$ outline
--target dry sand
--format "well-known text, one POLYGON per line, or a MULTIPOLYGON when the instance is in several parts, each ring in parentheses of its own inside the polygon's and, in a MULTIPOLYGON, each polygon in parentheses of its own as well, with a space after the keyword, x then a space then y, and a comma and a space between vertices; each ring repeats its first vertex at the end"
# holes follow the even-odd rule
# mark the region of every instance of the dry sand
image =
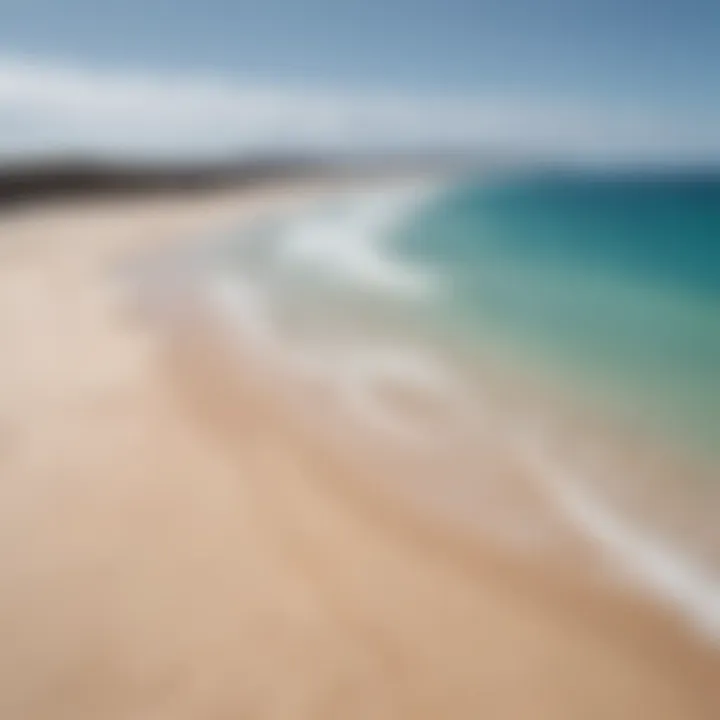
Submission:
POLYGON ((669 619, 638 604, 601 597, 481 548, 469 549, 377 498, 367 498, 330 462, 304 446, 301 438, 274 424, 272 412, 223 392, 223 382, 198 355, 198 334, 171 344, 136 318, 111 268, 136 253, 148 252, 221 221, 286 198, 281 190, 258 193, 49 206, 3 218, 0 229, 0 716, 5 720, 304 718, 643 719, 720 718, 720 667, 717 654, 688 637, 669 619))

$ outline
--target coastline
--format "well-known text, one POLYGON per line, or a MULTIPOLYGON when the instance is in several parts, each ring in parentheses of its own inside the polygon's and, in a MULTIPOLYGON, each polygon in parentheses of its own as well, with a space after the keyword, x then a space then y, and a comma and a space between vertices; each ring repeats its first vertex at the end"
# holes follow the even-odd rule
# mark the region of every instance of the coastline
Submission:
POLYGON ((717 708, 720 665, 716 652, 695 642, 675 621, 644 603, 579 587, 571 577, 541 571, 491 548, 470 546, 406 508, 359 482, 277 414, 257 393, 234 395, 226 354, 206 325, 183 313, 169 335, 134 312, 114 273, 119 265, 224 223, 319 190, 308 186, 177 200, 173 198, 63 206, 12 217, 4 228, 0 330, 7 352, 0 361, 3 493, 6 516, 2 553, 7 591, 0 605, 0 623, 12 640, 0 654, 5 676, 1 701, 8 716, 73 718, 105 716, 204 717, 227 714, 276 717, 508 717, 711 718, 717 708))
POLYGON ((585 389, 549 376, 532 352, 522 354, 483 329, 477 333, 482 346, 465 357, 453 338, 415 337, 412 318, 401 316, 388 322, 389 300, 427 311, 434 296, 434 275, 394 257, 388 244, 395 223, 402 223, 423 203, 447 191, 448 186, 397 179, 387 184, 337 189, 286 214, 280 207, 257 223, 230 227, 217 238, 203 238, 146 266, 149 277, 136 282, 141 295, 154 295, 144 308, 152 315, 163 307, 170 312, 157 326, 166 332, 168 323, 183 323, 190 303, 202 326, 213 329, 213 343, 222 336, 221 352, 230 356, 228 379, 261 388, 262 402, 277 404, 289 423, 305 428, 315 443, 339 455, 347 467, 362 468, 366 480, 401 494, 405 503, 425 504, 427 514, 443 517, 455 533, 461 528, 482 544, 494 543, 544 566, 558 565, 590 583, 622 593, 641 593, 683 617, 693 630, 713 644, 720 636, 720 609, 714 573, 719 549, 712 536, 714 507, 712 473, 691 460, 642 428, 623 423, 606 396, 600 404, 585 402, 585 389), (319 272, 304 279, 320 286, 328 277, 340 290, 304 312, 303 272, 319 272), (357 286, 380 304, 375 308, 348 306, 343 295, 357 286), (704 499, 697 497, 697 488, 705 488, 704 499))

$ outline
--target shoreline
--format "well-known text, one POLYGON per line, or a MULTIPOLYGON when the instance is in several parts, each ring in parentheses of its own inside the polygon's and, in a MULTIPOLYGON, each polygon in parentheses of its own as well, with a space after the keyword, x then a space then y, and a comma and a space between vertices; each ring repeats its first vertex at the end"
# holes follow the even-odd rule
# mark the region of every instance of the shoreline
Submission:
MULTIPOLYGON (((387 485, 401 502, 424 504, 426 514, 464 531, 481 543, 491 542, 541 565, 564 568, 588 585, 628 596, 636 595, 678 617, 711 646, 720 640, 720 598, 713 576, 713 547, 702 548, 681 533, 666 532, 684 513, 655 505, 646 497, 621 488, 618 480, 592 483, 593 474, 631 478, 638 483, 653 481, 654 493, 672 496, 673 486, 692 467, 643 434, 590 409, 556 383, 542 382, 505 349, 504 362, 487 350, 457 386, 466 387, 470 375, 480 377, 480 397, 486 405, 482 424, 493 426, 491 438, 487 427, 465 428, 483 450, 473 458, 460 444, 452 451, 457 458, 443 461, 421 450, 423 437, 397 436, 406 447, 400 448, 389 438, 384 446, 372 442, 372 425, 382 418, 360 418, 340 407, 342 391, 320 377, 306 378, 292 367, 304 353, 278 335, 276 342, 269 339, 272 328, 264 306, 256 318, 243 293, 239 294, 241 315, 236 318, 234 297, 215 297, 218 266, 214 269, 186 267, 186 259, 207 251, 201 239, 185 253, 181 250, 158 262, 167 274, 178 273, 174 286, 156 301, 170 308, 169 317, 156 323, 162 333, 170 322, 184 326, 189 303, 200 316, 199 324, 214 330, 205 341, 229 357, 228 382, 251 382, 264 387, 264 401, 286 406, 283 413, 299 426, 312 427, 316 443, 330 445, 348 466, 363 467, 367 482, 387 485), (476 507, 487 498, 462 478, 473 470, 478 485, 488 485, 480 477, 489 469, 515 488, 511 495, 490 488, 491 516, 476 507), (573 445, 595 450, 595 463, 591 465, 573 445), (548 424, 557 429, 549 434, 539 426, 548 424), (373 456, 373 472, 365 458, 373 456), (449 483, 437 483, 442 478, 453 478, 449 483), (345 426, 338 436, 335 426, 345 426)), ((398 420, 443 423, 443 416, 432 418, 434 409, 407 395, 399 385, 401 408, 385 407, 387 413, 397 408, 405 417, 398 420)), ((147 291, 162 295, 162 278, 139 283, 141 294, 147 291)), ((230 233, 238 247, 244 243, 242 224, 230 233)), ((143 304, 147 314, 158 312, 152 300, 143 304)), ((420 428, 431 437, 439 428, 429 425, 420 428)), ((398 430, 388 417, 388 436, 398 430)), ((282 220, 285 214, 279 210, 271 218, 282 220)), ((251 229, 247 242, 256 244, 251 229)))
MULTIPOLYGON (((157 324, 160 331, 172 335, 178 355, 201 357, 199 375, 226 388, 229 396, 238 395, 238 405, 248 393, 252 404, 271 409, 277 425, 286 425, 319 453, 333 456, 339 477, 350 476, 358 487, 349 493, 381 497, 377 502, 403 507, 426 533, 453 536, 437 540, 441 544, 466 544, 471 555, 473 546, 491 545, 500 556, 508 556, 524 566, 533 566, 537 575, 549 574, 580 593, 596 593, 613 603, 645 606, 650 614, 677 626, 681 634, 689 633, 714 650, 720 637, 715 592, 708 569, 694 565, 694 559, 637 526, 595 497, 590 487, 576 487, 582 479, 567 480, 568 475, 582 475, 582 469, 553 459, 531 435, 518 435, 512 442, 500 433, 487 459, 490 467, 503 473, 504 460, 518 454, 510 463, 528 476, 522 482, 531 482, 531 491, 567 527, 558 529, 560 541, 569 547, 557 557, 534 553, 511 535, 497 537, 472 510, 466 515, 454 501, 444 503, 440 498, 447 487, 441 486, 434 491, 418 481, 402 455, 384 457, 381 448, 374 462, 365 461, 372 448, 346 441, 352 425, 337 436, 323 419, 313 423, 313 409, 295 392, 287 378, 273 376, 256 366, 257 358, 249 360, 237 346, 234 330, 201 292, 186 287, 173 297, 179 312, 157 324), (600 573, 582 566, 609 563, 600 573)), ((515 501, 537 504, 524 490, 515 501)), ((153 315, 152 302, 145 304, 144 313, 153 315)), ((365 431, 359 423, 353 431, 361 435, 365 431)), ((527 377, 522 387, 530 392, 527 377)), ((518 518, 505 518, 511 526, 518 518)), ((543 401, 550 402, 546 392, 542 393, 543 401)), ((536 512, 549 512, 538 507, 536 512)))
POLYGON ((142 715, 171 719, 231 714, 258 717, 499 717, 712 718, 717 705, 718 656, 689 637, 667 614, 629 598, 614 598, 576 587, 571 578, 545 573, 487 547, 472 548, 398 504, 358 482, 252 392, 237 402, 221 347, 187 315, 169 337, 130 308, 126 289, 113 273, 120 264, 224 223, 298 197, 293 188, 214 198, 125 202, 59 208, 5 225, 11 241, 2 252, 0 334, 10 351, 0 360, 3 494, 6 515, 2 556, 8 592, 0 602, 0 627, 14 639, 0 654, 5 673, 0 704, 9 716, 73 718, 142 715))

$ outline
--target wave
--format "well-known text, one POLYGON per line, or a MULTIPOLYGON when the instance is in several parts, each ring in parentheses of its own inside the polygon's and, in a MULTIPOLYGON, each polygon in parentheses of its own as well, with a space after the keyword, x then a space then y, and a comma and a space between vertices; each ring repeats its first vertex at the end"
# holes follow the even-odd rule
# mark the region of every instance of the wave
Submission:
POLYGON ((414 297, 424 297, 434 290, 438 281, 432 275, 393 256, 389 243, 390 238, 401 223, 438 191, 438 186, 425 183, 392 188, 381 191, 366 191, 315 212, 305 213, 289 224, 279 241, 277 261, 282 264, 310 267, 319 270, 341 282, 355 283, 376 291, 386 291, 414 297))
POLYGON ((283 334, 273 311, 272 294, 258 284, 226 275, 213 280, 212 299, 217 310, 227 319, 245 358, 258 360, 265 369, 270 367, 280 378, 293 383, 296 389, 311 388, 330 398, 335 411, 351 416, 362 425, 416 447, 434 437, 436 443, 450 426, 460 427, 462 414, 471 413, 466 403, 467 391, 454 377, 451 369, 429 350, 396 342, 381 344, 359 336, 339 342, 330 338, 289 337, 283 334), (433 418, 421 417, 419 413, 408 413, 388 399, 388 395, 414 396, 416 404, 433 407, 433 418))
POLYGON ((630 521, 592 490, 587 469, 583 473, 573 472, 565 462, 553 457, 549 450, 549 443, 538 436, 526 434, 523 441, 524 456, 537 471, 535 475, 549 493, 556 504, 581 531, 600 542, 604 552, 614 558, 616 571, 621 569, 633 583, 640 584, 674 605, 699 630, 714 642, 720 643, 720 584, 717 578, 690 557, 645 530, 638 524, 630 521))

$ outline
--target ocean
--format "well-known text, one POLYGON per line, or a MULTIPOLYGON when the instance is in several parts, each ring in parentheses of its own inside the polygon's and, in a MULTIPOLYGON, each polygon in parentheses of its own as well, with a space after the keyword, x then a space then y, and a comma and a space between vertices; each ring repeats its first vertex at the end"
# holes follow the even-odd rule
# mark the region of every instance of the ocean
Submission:
POLYGON ((250 367, 307 425, 403 492, 417 495, 454 522, 543 561, 565 563, 600 581, 648 591, 677 609, 708 637, 720 638, 720 175, 581 171, 575 170, 388 182, 334 190, 291 211, 270 214, 204 239, 192 252, 192 276, 227 324, 246 373, 250 367))

